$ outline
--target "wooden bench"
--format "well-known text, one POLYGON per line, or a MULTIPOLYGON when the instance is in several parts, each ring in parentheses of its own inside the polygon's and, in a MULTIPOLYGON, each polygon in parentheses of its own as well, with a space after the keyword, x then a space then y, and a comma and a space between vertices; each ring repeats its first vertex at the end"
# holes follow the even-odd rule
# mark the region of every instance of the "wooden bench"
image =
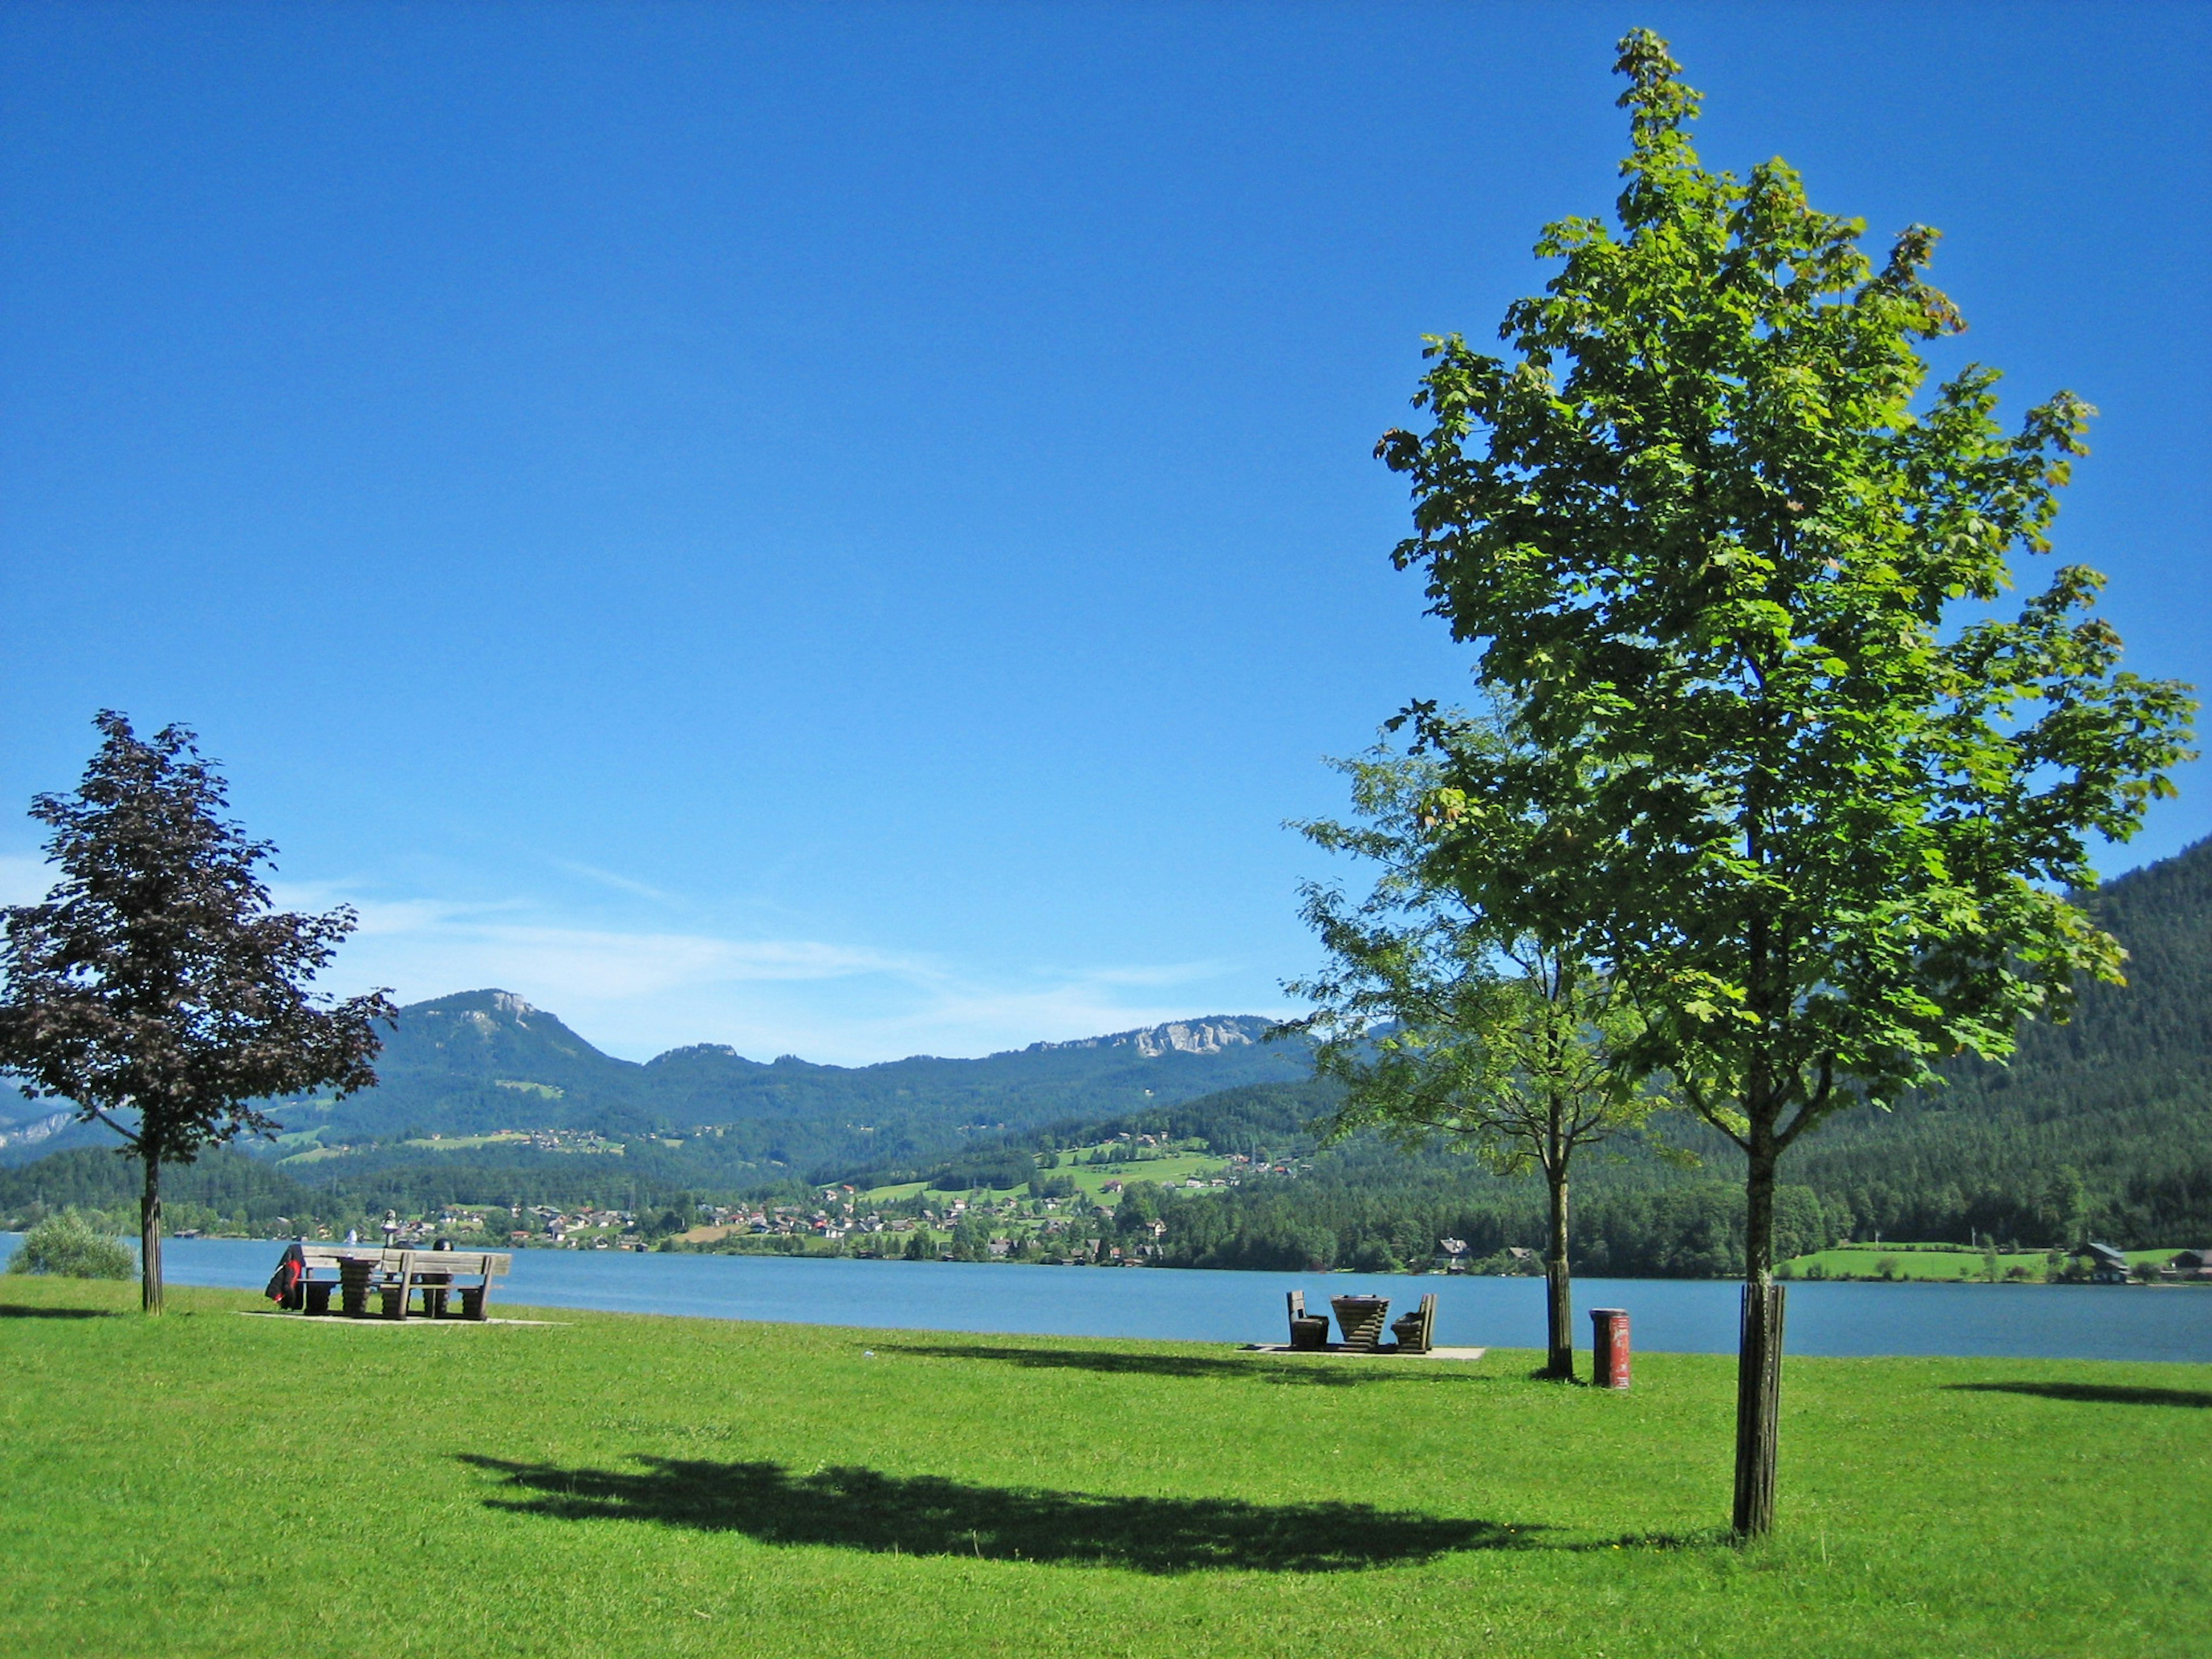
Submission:
POLYGON ((415 1295, 421 1295, 424 1316, 447 1317, 448 1298, 458 1294, 459 1318, 483 1321, 492 1279, 510 1271, 511 1253, 300 1243, 290 1248, 298 1254, 299 1272, 279 1305, 309 1315, 329 1315, 333 1291, 339 1295, 341 1312, 347 1317, 368 1317, 370 1294, 378 1296, 381 1317, 404 1321, 415 1295), (459 1285, 457 1279, 473 1277, 475 1285, 459 1285))
POLYGON ((1391 1328, 1398 1352, 1427 1353, 1433 1345, 1433 1328, 1437 1297, 1433 1292, 1422 1296, 1416 1310, 1391 1322, 1391 1328))
POLYGON ((1290 1346, 1295 1350, 1322 1351, 1328 1347, 1328 1319, 1324 1316, 1310 1316, 1306 1313, 1303 1290, 1294 1290, 1286 1293, 1290 1329, 1290 1346))

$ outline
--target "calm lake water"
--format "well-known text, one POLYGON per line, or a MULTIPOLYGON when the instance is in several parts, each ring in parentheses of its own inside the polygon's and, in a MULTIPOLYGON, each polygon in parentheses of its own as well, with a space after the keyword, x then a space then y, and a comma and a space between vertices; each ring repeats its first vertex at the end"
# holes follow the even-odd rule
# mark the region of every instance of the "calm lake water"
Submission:
MULTIPOLYGON (((1255 1273, 522 1250, 495 1293, 494 1304, 572 1308, 883 1328, 1233 1341, 1285 1340, 1285 1291, 1303 1287, 1310 1304, 1352 1291, 1391 1297, 1397 1313, 1432 1291, 1439 1297, 1436 1339, 1442 1345, 1538 1348, 1545 1339, 1541 1281, 1469 1277, 1255 1273)), ((2212 1288, 1799 1282, 1790 1288, 1787 1346, 1805 1356, 1945 1355, 2212 1362, 2212 1288)), ((1587 1279, 1576 1285, 1579 1346, 1588 1346, 1588 1307, 1628 1310, 1636 1350, 1728 1353, 1735 1349, 1740 1285, 1731 1282, 1587 1279)), ((166 1243, 166 1273, 173 1284, 259 1289, 283 1249, 276 1242, 187 1239, 166 1243)), ((0 1255, 11 1255, 20 1236, 0 1234, 0 1255)))

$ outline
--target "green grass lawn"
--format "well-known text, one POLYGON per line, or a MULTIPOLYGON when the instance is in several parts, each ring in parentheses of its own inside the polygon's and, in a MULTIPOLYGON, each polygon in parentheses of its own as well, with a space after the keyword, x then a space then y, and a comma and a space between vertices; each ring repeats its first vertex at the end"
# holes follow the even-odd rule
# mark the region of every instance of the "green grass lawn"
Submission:
POLYGON ((1228 1166, 1225 1158, 1201 1152, 1178 1152, 1164 1157, 1098 1164, 1065 1163, 1044 1175, 1070 1176, 1080 1191, 1109 1206, 1118 1200, 1119 1194, 1107 1194, 1103 1188, 1109 1179, 1127 1183, 1146 1182, 1164 1185, 1179 1183, 1189 1177, 1210 1178, 1221 1175, 1228 1166))
MULTIPOLYGON (((1796 1277, 1803 1278, 1816 1267, 1825 1277, 1871 1279, 1881 1277, 1881 1263, 1889 1263, 1889 1277, 1899 1279, 1956 1281, 1963 1278, 1982 1282, 1986 1277, 1984 1257, 1978 1252, 1913 1250, 1853 1245, 1836 1248, 1794 1258, 1787 1265, 1796 1277)), ((1999 1254, 2000 1273, 2018 1265, 2038 1281, 2042 1280, 2047 1255, 2042 1251, 1999 1254)))
MULTIPOLYGON (((1794 1258, 1787 1264, 1796 1278, 1805 1278, 1816 1263, 1825 1278, 1874 1279, 1882 1276, 1882 1264, 1888 1263, 1888 1276, 1899 1280, 1985 1281, 1985 1258, 1979 1253, 1915 1245, 1850 1244, 1794 1258)), ((2046 1251, 1999 1253, 2000 1273, 2020 1267, 2033 1281, 2043 1280, 2048 1255, 2046 1251)), ((2166 1263, 2176 1255, 2176 1246, 2124 1251, 2130 1262, 2166 1263)))
POLYGON ((915 1181, 871 1188, 857 1193, 855 1201, 863 1207, 902 1200, 917 1196, 930 1189, 926 1181, 915 1181))
MULTIPOLYGON (((1103 1190, 1106 1182, 1178 1183, 1193 1176, 1206 1179, 1220 1175, 1228 1166, 1228 1159, 1216 1154, 1193 1152, 1107 1164, 1064 1162, 1055 1168, 1038 1171, 1040 1178, 1067 1177, 1087 1196, 1110 1207, 1118 1201, 1120 1193, 1108 1194, 1103 1190)), ((927 1194, 933 1201, 963 1197, 980 1202, 998 1201, 1028 1189, 941 1189, 929 1187, 926 1182, 912 1182, 871 1188, 856 1195, 856 1200, 863 1208, 927 1194)))
POLYGON ((1208 1345, 957 1336, 556 1312, 556 1326, 395 1325, 236 1316, 255 1297, 181 1289, 159 1322, 131 1314, 132 1285, 0 1279, 0 1653, 118 1656, 921 1655, 1684 1656, 2170 1656, 2203 1651, 2212 1593, 2202 1540, 2212 1527, 2212 1366, 1961 1360, 1793 1360, 1787 1370, 1780 1535, 1746 1551, 1717 1535, 1728 1499, 1732 1362, 1712 1357, 1641 1355, 1627 1395, 1529 1382, 1530 1353, 1493 1353, 1480 1364, 1271 1358, 1208 1345))
POLYGON ((305 1150, 290 1153, 280 1158, 277 1162, 283 1166, 322 1161, 351 1156, 350 1149, 343 1146, 325 1146, 317 1142, 307 1146, 305 1150))

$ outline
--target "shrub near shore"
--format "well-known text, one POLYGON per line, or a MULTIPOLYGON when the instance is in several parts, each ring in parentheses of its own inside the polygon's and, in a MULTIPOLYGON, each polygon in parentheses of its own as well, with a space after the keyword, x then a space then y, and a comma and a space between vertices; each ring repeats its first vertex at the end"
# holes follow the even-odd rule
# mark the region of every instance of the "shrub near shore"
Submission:
POLYGON ((11 1274, 46 1275, 80 1279, 122 1279, 135 1276, 138 1266, 132 1251, 106 1227, 70 1210, 44 1220, 31 1229, 8 1262, 6 1271, 11 1274))

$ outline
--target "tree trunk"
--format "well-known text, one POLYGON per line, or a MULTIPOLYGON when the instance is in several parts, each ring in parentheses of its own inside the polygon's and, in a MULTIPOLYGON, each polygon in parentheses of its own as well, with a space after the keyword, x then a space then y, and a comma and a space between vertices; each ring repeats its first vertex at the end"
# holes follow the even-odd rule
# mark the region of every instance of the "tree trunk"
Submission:
POLYGON ((1574 1381, 1575 1370, 1571 1285, 1567 1249, 1567 1180, 1563 1171, 1549 1177, 1549 1230, 1547 1261, 1547 1376, 1563 1381, 1574 1381))
POLYGON ((143 1182, 141 1201, 142 1308, 146 1314, 157 1315, 163 1311, 163 1282, 161 1249, 161 1206, 159 1188, 159 1161, 149 1156, 143 1159, 143 1182))
POLYGON ((1776 1153, 1755 1126, 1747 1187, 1746 1276, 1739 1359, 1734 1530, 1741 1540, 1765 1535, 1772 1527, 1777 1471, 1778 1403, 1783 1336, 1783 1290, 1773 1284, 1771 1253, 1776 1153))

